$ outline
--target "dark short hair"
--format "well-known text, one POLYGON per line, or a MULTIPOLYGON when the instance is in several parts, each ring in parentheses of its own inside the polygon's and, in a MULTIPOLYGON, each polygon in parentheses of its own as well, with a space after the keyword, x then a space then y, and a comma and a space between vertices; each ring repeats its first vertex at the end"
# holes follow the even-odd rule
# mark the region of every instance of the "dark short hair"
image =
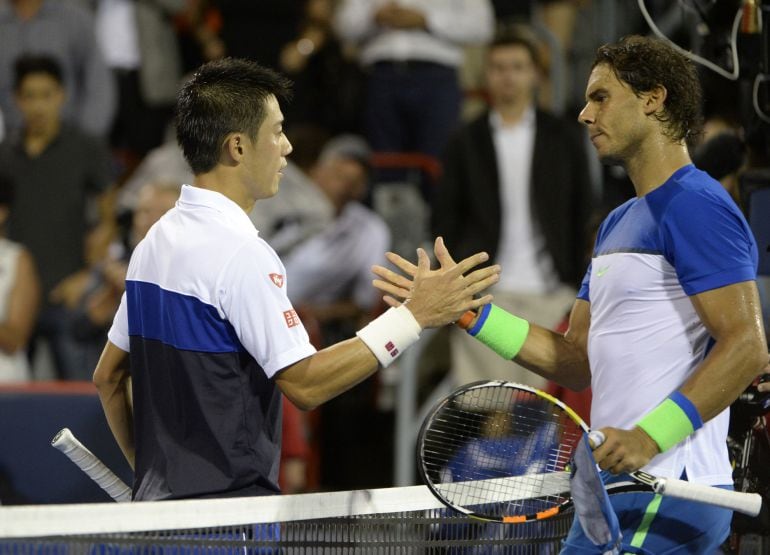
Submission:
POLYGON ((51 77, 57 81, 59 85, 63 85, 63 79, 61 67, 57 60, 52 57, 43 55, 25 55, 17 58, 14 63, 14 90, 18 91, 20 88, 24 79, 29 75, 42 73, 51 77))
POLYGON ((496 48, 502 47, 519 46, 525 48, 528 52, 534 65, 538 68, 542 68, 542 62, 538 46, 538 41, 533 31, 528 27, 522 24, 504 26, 499 29, 487 47, 487 54, 496 48))
POLYGON ((177 139, 185 157, 195 175, 213 170, 218 163, 225 138, 231 133, 242 132, 254 140, 266 115, 265 105, 271 95, 282 101, 289 100, 291 82, 276 72, 249 60, 233 58, 225 58, 204 64, 197 70, 189 81, 185 83, 179 92, 175 111, 177 139))
POLYGON ((648 92, 659 86, 664 87, 667 92, 663 113, 654 115, 664 126, 665 135, 675 141, 689 140, 700 132, 702 121, 702 91, 694 64, 686 57, 667 43, 659 39, 639 36, 627 36, 616 43, 603 45, 598 48, 592 69, 598 65, 605 64, 610 67, 618 79, 627 84, 636 95, 648 92))

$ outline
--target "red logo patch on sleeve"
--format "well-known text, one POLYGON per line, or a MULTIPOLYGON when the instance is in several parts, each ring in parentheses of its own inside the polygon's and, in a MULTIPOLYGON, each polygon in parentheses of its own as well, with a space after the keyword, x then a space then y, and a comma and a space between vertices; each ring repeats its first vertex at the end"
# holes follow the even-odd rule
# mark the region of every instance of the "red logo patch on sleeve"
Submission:
POLYGON ((286 323, 289 328, 299 325, 301 322, 296 312, 293 308, 292 310, 284 311, 283 313, 286 323))
POLYGON ((284 276, 276 273, 271 273, 270 272, 269 277, 273 284, 280 288, 283 286, 284 282, 284 276))

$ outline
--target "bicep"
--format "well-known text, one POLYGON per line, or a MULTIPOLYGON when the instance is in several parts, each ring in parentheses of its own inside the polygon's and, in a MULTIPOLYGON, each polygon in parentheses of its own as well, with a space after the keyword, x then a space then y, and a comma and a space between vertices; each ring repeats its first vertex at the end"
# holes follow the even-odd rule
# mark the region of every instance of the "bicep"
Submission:
POLYGON ((701 321, 715 341, 735 335, 748 334, 763 337, 763 329, 761 307, 756 282, 752 280, 732 284, 693 295, 690 299, 701 321))

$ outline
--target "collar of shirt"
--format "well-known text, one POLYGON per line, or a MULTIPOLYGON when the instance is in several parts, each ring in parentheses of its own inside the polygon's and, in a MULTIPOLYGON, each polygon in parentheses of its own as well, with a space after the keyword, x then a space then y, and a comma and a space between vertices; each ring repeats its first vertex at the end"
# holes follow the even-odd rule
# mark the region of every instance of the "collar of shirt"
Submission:
POLYGON ((182 187, 179 202, 180 204, 210 208, 225 215, 228 221, 232 222, 252 232, 258 232, 244 210, 233 201, 221 193, 211 190, 185 184, 182 187))
POLYGON ((521 119, 516 123, 512 125, 503 123, 501 114, 495 109, 490 110, 489 115, 489 119, 490 125, 493 130, 498 131, 519 127, 533 127, 535 124, 536 115, 534 106, 530 105, 523 114, 521 119))

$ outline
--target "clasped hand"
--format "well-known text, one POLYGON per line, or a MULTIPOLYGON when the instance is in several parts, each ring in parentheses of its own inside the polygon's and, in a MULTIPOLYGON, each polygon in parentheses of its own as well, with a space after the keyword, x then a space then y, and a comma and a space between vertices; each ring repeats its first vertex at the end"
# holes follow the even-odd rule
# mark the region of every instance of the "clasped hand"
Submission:
POLYGON ((495 265, 471 271, 475 267, 487 261, 489 257, 486 253, 475 254, 457 263, 453 260, 440 236, 434 243, 434 254, 440 266, 436 271, 431 269, 429 256, 422 247, 417 249, 417 266, 393 252, 386 253, 386 258, 406 275, 400 274, 382 266, 376 265, 371 269, 380 279, 373 280, 373 286, 387 294, 383 297, 388 306, 395 307, 404 302, 422 327, 439 327, 455 321, 467 311, 476 309, 492 301, 492 295, 488 294, 476 299, 475 295, 485 290, 499 280, 500 266, 495 265))

